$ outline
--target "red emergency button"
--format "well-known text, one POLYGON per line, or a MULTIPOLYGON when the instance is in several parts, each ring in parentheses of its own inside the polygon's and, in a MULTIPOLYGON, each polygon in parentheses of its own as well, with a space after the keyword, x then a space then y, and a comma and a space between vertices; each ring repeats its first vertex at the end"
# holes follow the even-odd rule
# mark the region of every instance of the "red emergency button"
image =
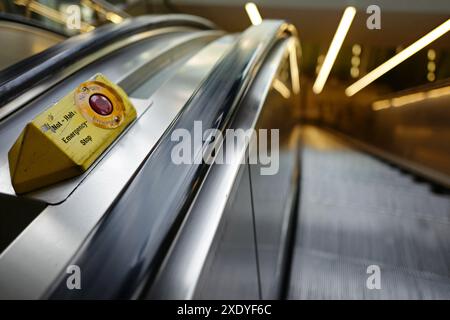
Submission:
POLYGON ((113 106, 109 99, 105 96, 101 94, 94 94, 89 97, 89 104, 92 109, 97 113, 104 116, 111 114, 113 110, 113 106))

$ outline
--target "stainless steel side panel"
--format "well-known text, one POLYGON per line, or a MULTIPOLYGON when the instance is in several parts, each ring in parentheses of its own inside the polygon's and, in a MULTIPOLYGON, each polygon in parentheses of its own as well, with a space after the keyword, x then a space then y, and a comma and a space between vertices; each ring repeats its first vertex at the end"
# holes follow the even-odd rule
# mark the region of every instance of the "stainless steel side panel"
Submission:
POLYGON ((195 287, 195 291, 192 298, 197 299, 260 299, 259 270, 257 258, 257 247, 253 230, 254 224, 252 210, 250 177, 248 164, 241 164, 232 189, 229 195, 228 200, 223 212, 223 216, 217 229, 207 258, 202 268, 202 272, 195 287))
POLYGON ((162 135, 218 60, 223 56, 234 41, 234 37, 228 36, 215 41, 200 51, 181 67, 170 82, 158 89, 152 97, 152 106, 118 142, 114 148, 116 152, 107 154, 102 161, 102 165, 93 170, 67 200, 57 206, 48 206, 0 256, 0 298, 40 298, 75 253, 131 178, 162 135))

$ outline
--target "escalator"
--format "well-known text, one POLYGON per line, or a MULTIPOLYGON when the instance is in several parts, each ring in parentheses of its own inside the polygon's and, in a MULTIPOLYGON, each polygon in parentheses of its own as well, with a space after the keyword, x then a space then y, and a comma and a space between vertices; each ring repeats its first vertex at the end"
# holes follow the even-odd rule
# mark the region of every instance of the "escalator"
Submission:
POLYGON ((399 168, 363 152, 347 141, 323 129, 306 126, 302 134, 300 199, 298 211, 297 229, 294 247, 287 298, 292 299, 450 299, 450 197, 448 193, 435 191, 430 184, 399 168), (369 266, 378 266, 380 274, 380 289, 368 287, 366 282, 371 274, 369 266))
POLYGON ((322 126, 304 123, 302 117, 304 99, 299 72, 303 57, 296 29, 283 20, 269 20, 235 34, 227 34, 207 20, 187 15, 154 15, 129 19, 119 24, 101 26, 90 32, 69 38, 10 65, 0 72, 0 283, 0 298, 53 299, 415 299, 450 298, 450 200, 446 186, 426 177, 422 179, 395 165, 393 161, 371 155, 352 141, 322 126), (136 110, 136 118, 95 159, 90 167, 77 175, 24 192, 16 192, 10 177, 9 151, 25 126, 42 113, 53 121, 53 115, 44 113, 66 97, 74 105, 73 90, 100 73, 121 88, 136 110), (189 160, 176 162, 173 155, 183 135, 197 139, 188 153, 189 160), (381 289, 368 289, 367 282, 369 266, 378 266, 381 273, 381 289), (68 288, 68 276, 75 265, 82 273, 82 289, 68 288), (268 135, 262 154, 253 135, 268 135), (243 138, 227 135, 229 131, 251 133, 243 138))

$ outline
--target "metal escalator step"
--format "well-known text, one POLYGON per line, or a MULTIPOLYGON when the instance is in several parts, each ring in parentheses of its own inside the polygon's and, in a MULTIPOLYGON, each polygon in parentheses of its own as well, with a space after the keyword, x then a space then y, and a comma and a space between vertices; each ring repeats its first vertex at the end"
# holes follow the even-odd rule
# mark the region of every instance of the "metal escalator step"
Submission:
POLYGON ((414 177, 370 156, 348 147, 345 143, 322 130, 309 127, 304 132, 305 141, 301 153, 301 191, 294 253, 291 269, 288 298, 293 299, 421 299, 450 298, 450 196, 433 193, 429 185, 415 182, 414 177), (381 271, 381 290, 366 288, 367 267, 373 264, 379 266, 381 271))
POLYGON ((368 275, 366 271, 367 266, 378 262, 370 261, 360 261, 339 256, 302 248, 298 248, 295 254, 294 265, 302 272, 294 272, 291 277, 288 299, 416 299, 450 299, 450 283, 448 278, 432 274, 390 266, 380 265, 382 277, 380 290, 366 288, 366 282, 368 275))
POLYGON ((340 255, 346 257, 357 258, 374 261, 399 267, 431 272, 449 277, 450 282, 450 225, 414 217, 398 216, 376 212, 356 210, 352 208, 322 205, 316 203, 312 205, 303 203, 301 208, 302 212, 300 217, 301 223, 298 235, 299 247, 340 255))

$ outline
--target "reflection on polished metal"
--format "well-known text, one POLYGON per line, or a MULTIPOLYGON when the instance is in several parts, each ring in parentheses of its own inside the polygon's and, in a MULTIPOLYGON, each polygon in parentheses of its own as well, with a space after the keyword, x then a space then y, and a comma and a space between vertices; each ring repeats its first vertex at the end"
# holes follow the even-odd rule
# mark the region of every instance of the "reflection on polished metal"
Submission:
MULTIPOLYGON (((234 39, 229 37, 224 37, 208 45, 197 53, 182 66, 177 68, 176 72, 167 85, 159 88, 146 103, 154 103, 116 144, 113 152, 109 152, 85 178, 82 184, 74 190, 70 197, 61 204, 47 207, 28 227, 0 256, 0 276, 1 298, 38 298, 42 296, 80 246, 124 187, 159 140, 161 136, 208 74, 215 62, 226 52, 234 39), (123 165, 126 158, 127 166, 123 165), (41 248, 38 252, 35 247, 41 248)), ((140 104, 133 100, 138 109, 140 104)))

